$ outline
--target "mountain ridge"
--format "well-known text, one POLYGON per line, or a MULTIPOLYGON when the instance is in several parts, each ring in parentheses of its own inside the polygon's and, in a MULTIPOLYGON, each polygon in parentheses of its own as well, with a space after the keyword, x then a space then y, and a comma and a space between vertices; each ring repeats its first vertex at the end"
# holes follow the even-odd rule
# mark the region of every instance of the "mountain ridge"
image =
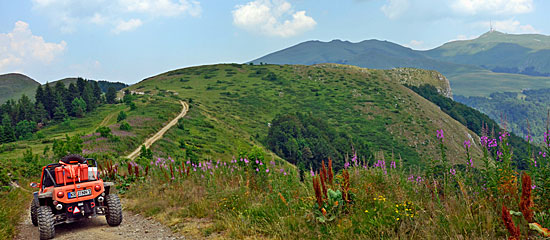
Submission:
POLYGON ((436 70, 444 74, 450 81, 455 93, 466 96, 487 96, 494 91, 519 91, 527 88, 534 89, 550 87, 550 55, 550 36, 538 35, 516 35, 497 32, 488 32, 475 39, 453 41, 442 45, 433 49, 420 51, 391 42, 373 39, 361 41, 355 43, 343 40, 334 40, 326 42, 315 40, 306 41, 274 52, 248 62, 255 64, 265 63, 272 64, 297 64, 310 65, 322 63, 335 63, 351 65, 368 68, 387 69, 407 67, 436 70), (529 41, 530 36, 540 38, 541 43, 535 46, 534 40, 529 41))

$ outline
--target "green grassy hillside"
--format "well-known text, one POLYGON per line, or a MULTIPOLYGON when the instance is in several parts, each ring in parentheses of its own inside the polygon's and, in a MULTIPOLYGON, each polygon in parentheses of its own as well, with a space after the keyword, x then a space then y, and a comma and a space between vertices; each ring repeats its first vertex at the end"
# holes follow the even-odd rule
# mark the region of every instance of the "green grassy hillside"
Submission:
POLYGON ((475 39, 449 42, 437 48, 425 52, 427 56, 441 61, 454 63, 480 66, 497 72, 514 73, 522 73, 526 75, 531 75, 550 76, 550 36, 535 34, 507 34, 496 31, 488 32, 475 39))
MULTIPOLYGON (((438 159, 438 151, 432 144, 435 140, 435 129, 445 129, 449 132, 450 158, 456 162, 460 161, 458 155, 463 151, 462 142, 470 136, 475 139, 476 135, 442 112, 434 105, 400 84, 404 81, 414 82, 429 81, 445 86, 445 80, 433 72, 411 69, 389 70, 373 70, 333 64, 308 66, 292 65, 268 65, 256 66, 232 64, 195 67, 171 71, 145 80, 128 88, 154 95, 171 95, 192 100, 191 114, 210 123, 193 128, 174 139, 170 139, 166 144, 176 147, 180 140, 199 146, 199 151, 204 155, 214 159, 234 154, 241 143, 234 139, 250 139, 253 143, 262 144, 268 133, 270 122, 279 114, 299 112, 312 114, 327 121, 336 131, 347 134, 353 139, 361 139, 367 141, 369 151, 373 153, 383 152, 387 157, 393 153, 400 156, 410 165, 425 165, 429 159, 438 159)), ((351 157, 352 150, 350 145, 348 153, 351 157)), ((479 149, 475 149, 474 154, 480 154, 479 149)))
POLYGON ((34 96, 35 89, 41 84, 30 78, 22 74, 12 73, 0 75, 0 105, 10 99, 18 99, 24 94, 30 97, 34 96))
POLYGON ((275 64, 299 64, 310 65, 322 63, 336 63, 345 64, 368 68, 387 69, 409 67, 433 70, 439 71, 450 80, 453 92, 465 96, 487 96, 494 92, 514 91, 519 92, 523 89, 531 89, 548 88, 550 84, 550 77, 546 74, 550 68, 550 37, 542 35, 514 35, 495 32, 489 32, 473 40, 451 42, 434 49, 426 51, 418 51, 386 41, 370 40, 354 43, 346 41, 334 40, 329 42, 309 41, 272 53, 251 61, 256 64, 262 63, 275 64))
MULTIPOLYGON (((336 64, 308 65, 261 65, 220 64, 179 69, 149 78, 128 88, 144 95, 136 95, 129 99, 132 103, 106 104, 80 118, 50 125, 40 130, 33 139, 2 145, 0 149, 0 179, 16 180, 23 186, 36 177, 37 165, 56 160, 51 148, 53 143, 69 134, 82 143, 82 155, 97 158, 102 165, 102 177, 116 182, 119 193, 126 199, 125 208, 156 219, 189 238, 329 238, 339 239, 366 238, 453 238, 460 235, 466 238, 496 239, 506 235, 499 219, 500 206, 504 203, 516 210, 517 186, 510 186, 515 192, 500 194, 500 183, 511 177, 511 154, 505 135, 498 148, 482 148, 477 135, 446 114, 438 107, 403 85, 421 85, 428 82, 442 87, 448 84, 437 72, 414 69, 374 70, 336 64), (311 187, 319 179, 300 172, 271 151, 266 139, 277 118, 287 113, 319 119, 322 124, 305 125, 309 133, 328 132, 330 136, 356 143, 361 139, 368 144, 350 146, 347 162, 352 164, 345 170, 335 170, 332 180, 323 179, 323 188, 331 188, 326 195, 311 187), (161 139, 152 146, 153 156, 131 162, 122 158, 181 111, 179 100, 189 101, 190 109, 186 116, 161 139), (104 137, 94 131, 102 125, 111 129, 112 136, 104 137), (364 147, 373 157, 361 154, 354 158, 352 152, 364 147), (108 160, 116 163, 117 171, 105 167, 108 160), (440 141, 436 136, 436 130, 443 130, 444 136, 440 141), (123 121, 131 125, 129 130, 120 130, 123 121), (117 122, 121 111, 126 112, 126 119, 117 122), (474 163, 468 162, 466 147, 474 163), (327 129, 313 129, 319 125, 327 129), (491 162, 498 155, 499 161, 491 162), (490 155, 482 157, 482 151, 490 155)), ((4 180, 0 195, 0 233, 4 236, 13 236, 16 224, 24 214, 30 195, 18 188, 8 187, 4 180)), ((328 139, 334 145, 338 145, 337 139, 328 139)), ((315 139, 307 136, 299 139, 315 139)))

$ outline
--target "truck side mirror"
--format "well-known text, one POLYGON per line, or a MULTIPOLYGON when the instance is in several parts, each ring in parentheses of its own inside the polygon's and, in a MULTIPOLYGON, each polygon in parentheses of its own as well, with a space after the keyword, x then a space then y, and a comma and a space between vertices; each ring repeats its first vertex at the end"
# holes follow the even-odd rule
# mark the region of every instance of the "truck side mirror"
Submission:
POLYGON ((35 182, 31 182, 30 185, 31 188, 37 188, 38 186, 39 185, 35 182))

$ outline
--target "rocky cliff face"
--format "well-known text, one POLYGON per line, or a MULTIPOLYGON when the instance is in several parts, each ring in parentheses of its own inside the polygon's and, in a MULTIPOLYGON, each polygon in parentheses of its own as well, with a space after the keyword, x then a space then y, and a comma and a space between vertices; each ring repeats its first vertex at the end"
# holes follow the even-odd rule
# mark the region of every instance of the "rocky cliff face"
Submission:
POLYGON ((435 86, 439 93, 448 98, 453 99, 452 91, 451 89, 449 80, 439 72, 431 70, 427 70, 411 68, 398 68, 387 71, 387 74, 391 76, 392 79, 397 79, 402 85, 420 86, 425 84, 429 84, 435 86))

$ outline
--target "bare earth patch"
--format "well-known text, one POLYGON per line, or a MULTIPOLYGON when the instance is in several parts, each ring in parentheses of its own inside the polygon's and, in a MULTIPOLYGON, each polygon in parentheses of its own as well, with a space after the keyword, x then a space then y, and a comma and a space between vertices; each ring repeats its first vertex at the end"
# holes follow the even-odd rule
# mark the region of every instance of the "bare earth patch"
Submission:
MULTIPOLYGON (((69 224, 63 224, 55 226, 56 235, 55 239, 71 239, 86 240, 109 239, 119 240, 134 239, 159 239, 163 240, 180 239, 187 239, 176 233, 175 234, 167 227, 149 218, 145 218, 138 214, 134 214, 128 211, 123 211, 124 215, 122 224, 116 227, 111 227, 107 224, 104 216, 101 216, 69 224)), ((33 226, 27 210, 22 223, 18 227, 19 234, 15 238, 16 240, 31 239, 39 239, 38 227, 33 226)))

